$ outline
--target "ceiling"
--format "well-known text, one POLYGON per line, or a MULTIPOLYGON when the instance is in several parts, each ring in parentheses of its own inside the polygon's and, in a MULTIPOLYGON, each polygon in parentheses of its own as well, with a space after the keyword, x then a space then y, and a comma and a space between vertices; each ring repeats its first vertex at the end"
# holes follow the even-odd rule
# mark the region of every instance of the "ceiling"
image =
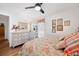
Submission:
MULTIPOLYGON (((34 9, 29 9, 25 10, 25 7, 31 6, 35 4, 36 3, 0 3, 0 12, 3 12, 8 13, 13 15, 17 15, 15 16, 19 15, 17 16, 21 18, 26 18, 27 15, 29 19, 31 15, 32 18, 37 16, 37 17, 42 16, 41 12, 39 12, 34 9), (40 16, 38 16, 38 15, 39 15, 40 16)), ((77 3, 43 3, 42 7, 45 12, 45 15, 50 15, 55 14, 62 11, 70 9, 75 7, 79 7, 79 4, 77 3)))

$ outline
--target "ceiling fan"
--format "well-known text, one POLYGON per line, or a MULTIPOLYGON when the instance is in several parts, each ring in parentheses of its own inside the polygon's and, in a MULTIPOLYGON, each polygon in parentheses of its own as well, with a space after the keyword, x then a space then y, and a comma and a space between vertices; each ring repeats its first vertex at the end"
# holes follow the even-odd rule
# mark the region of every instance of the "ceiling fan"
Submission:
POLYGON ((30 9, 34 8, 38 11, 40 11, 43 15, 44 13, 44 11, 41 6, 42 6, 43 3, 37 3, 33 6, 27 7, 24 8, 26 9, 30 9))

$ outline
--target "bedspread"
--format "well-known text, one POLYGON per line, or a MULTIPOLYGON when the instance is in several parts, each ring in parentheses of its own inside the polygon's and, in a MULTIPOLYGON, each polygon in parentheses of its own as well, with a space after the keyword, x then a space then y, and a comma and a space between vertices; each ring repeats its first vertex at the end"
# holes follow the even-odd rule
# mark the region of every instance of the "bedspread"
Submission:
POLYGON ((64 54, 65 53, 61 50, 57 50, 55 47, 55 46, 57 43, 57 39, 52 37, 53 38, 48 37, 46 38, 37 38, 27 42, 24 44, 18 54, 18 55, 23 56, 63 56, 64 54))

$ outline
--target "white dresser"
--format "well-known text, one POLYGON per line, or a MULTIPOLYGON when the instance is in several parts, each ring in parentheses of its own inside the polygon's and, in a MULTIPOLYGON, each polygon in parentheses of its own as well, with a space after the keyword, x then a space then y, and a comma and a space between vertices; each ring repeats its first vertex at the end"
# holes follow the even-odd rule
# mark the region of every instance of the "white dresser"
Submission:
POLYGON ((12 32, 11 35, 12 33, 11 41, 11 45, 10 43, 11 47, 14 47, 24 43, 29 40, 29 33, 27 32, 12 32))
POLYGON ((38 37, 38 34, 36 32, 32 32, 20 31, 15 31, 14 33, 14 31, 10 34, 12 34, 11 37, 10 43, 10 47, 14 47, 22 44, 28 41, 38 37))

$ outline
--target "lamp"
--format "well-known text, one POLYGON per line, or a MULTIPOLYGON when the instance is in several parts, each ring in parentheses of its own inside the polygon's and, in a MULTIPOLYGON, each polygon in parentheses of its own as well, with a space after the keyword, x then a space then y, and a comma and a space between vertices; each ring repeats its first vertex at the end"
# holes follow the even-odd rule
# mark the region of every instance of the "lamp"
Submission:
POLYGON ((40 11, 41 7, 40 6, 36 6, 35 9, 35 10, 40 11))

